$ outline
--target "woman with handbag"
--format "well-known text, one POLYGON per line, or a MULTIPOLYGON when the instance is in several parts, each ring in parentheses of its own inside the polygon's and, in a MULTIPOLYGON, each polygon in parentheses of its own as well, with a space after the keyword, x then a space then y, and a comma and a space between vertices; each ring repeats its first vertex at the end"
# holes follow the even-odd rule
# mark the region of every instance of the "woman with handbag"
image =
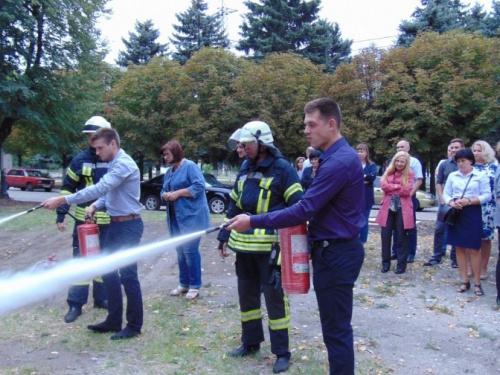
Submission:
POLYGON ((475 280, 474 291, 477 296, 483 296, 484 292, 482 288, 480 276, 481 266, 481 256, 482 220, 481 205, 491 199, 491 193, 489 181, 485 174, 473 169, 475 161, 473 152, 469 149, 462 149, 456 152, 454 159, 460 170, 451 173, 446 182, 443 193, 443 200, 457 212, 456 219, 452 225, 448 221, 448 234, 447 243, 455 247, 461 282, 457 292, 462 293, 471 288, 467 266, 467 250, 469 250, 471 265, 475 280))
POLYGON ((383 192, 383 196, 380 209, 377 216, 376 221, 381 227, 382 255, 382 267, 381 272, 385 273, 389 271, 391 263, 391 243, 393 229, 397 232, 398 243, 396 245, 396 251, 397 265, 394 273, 401 274, 406 271, 408 252, 408 230, 413 228, 415 224, 413 214, 413 204, 410 194, 413 187, 414 175, 410 168, 410 155, 404 151, 397 152, 381 178, 381 188, 383 192))

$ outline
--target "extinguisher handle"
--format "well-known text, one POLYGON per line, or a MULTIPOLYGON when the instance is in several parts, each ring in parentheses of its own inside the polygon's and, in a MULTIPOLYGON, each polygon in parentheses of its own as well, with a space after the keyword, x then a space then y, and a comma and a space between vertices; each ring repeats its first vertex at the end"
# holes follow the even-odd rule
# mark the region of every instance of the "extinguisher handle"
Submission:
POLYGON ((84 219, 86 221, 84 222, 91 223, 95 223, 95 219, 93 217, 86 215, 84 219))

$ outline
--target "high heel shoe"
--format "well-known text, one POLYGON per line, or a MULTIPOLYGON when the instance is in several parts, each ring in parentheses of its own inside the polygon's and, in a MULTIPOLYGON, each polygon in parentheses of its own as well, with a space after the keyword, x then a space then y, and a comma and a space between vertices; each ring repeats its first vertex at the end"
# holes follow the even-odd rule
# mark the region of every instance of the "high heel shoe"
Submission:
POLYGON ((475 289, 475 292, 474 292, 476 296, 484 296, 484 292, 482 288, 482 285, 480 284, 476 284, 474 285, 475 289))
POLYGON ((457 290, 458 293, 463 293, 468 290, 469 290, 471 286, 470 281, 466 282, 461 282, 460 286, 457 290))

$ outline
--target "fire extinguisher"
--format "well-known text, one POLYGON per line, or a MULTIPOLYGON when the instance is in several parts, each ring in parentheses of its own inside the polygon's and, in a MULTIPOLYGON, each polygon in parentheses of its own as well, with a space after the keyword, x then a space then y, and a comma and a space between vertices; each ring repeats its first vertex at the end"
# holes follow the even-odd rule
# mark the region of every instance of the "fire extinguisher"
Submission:
POLYGON ((80 253, 82 257, 96 255, 100 253, 99 230, 98 225, 92 222, 87 216, 85 219, 85 223, 77 227, 79 245, 80 249, 80 253))
POLYGON ((309 256, 307 242, 307 232, 306 223, 294 227, 284 228, 279 230, 281 253, 281 264, 282 282, 283 288, 287 294, 305 294, 309 291, 310 285, 309 256))

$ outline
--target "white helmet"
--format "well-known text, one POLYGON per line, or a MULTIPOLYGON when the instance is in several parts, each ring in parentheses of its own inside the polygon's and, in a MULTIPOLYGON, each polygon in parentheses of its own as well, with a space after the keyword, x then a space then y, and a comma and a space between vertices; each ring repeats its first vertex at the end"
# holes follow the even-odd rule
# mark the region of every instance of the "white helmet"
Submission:
POLYGON ((100 116, 93 116, 86 122, 82 131, 82 133, 94 133, 101 128, 111 128, 111 124, 102 117, 100 116))
POLYGON ((272 133, 268 124, 264 122, 260 121, 251 121, 244 125, 243 128, 238 129, 232 134, 228 140, 228 144, 231 149, 236 149, 238 142, 245 143, 258 142, 264 145, 273 146, 273 138, 272 133))

